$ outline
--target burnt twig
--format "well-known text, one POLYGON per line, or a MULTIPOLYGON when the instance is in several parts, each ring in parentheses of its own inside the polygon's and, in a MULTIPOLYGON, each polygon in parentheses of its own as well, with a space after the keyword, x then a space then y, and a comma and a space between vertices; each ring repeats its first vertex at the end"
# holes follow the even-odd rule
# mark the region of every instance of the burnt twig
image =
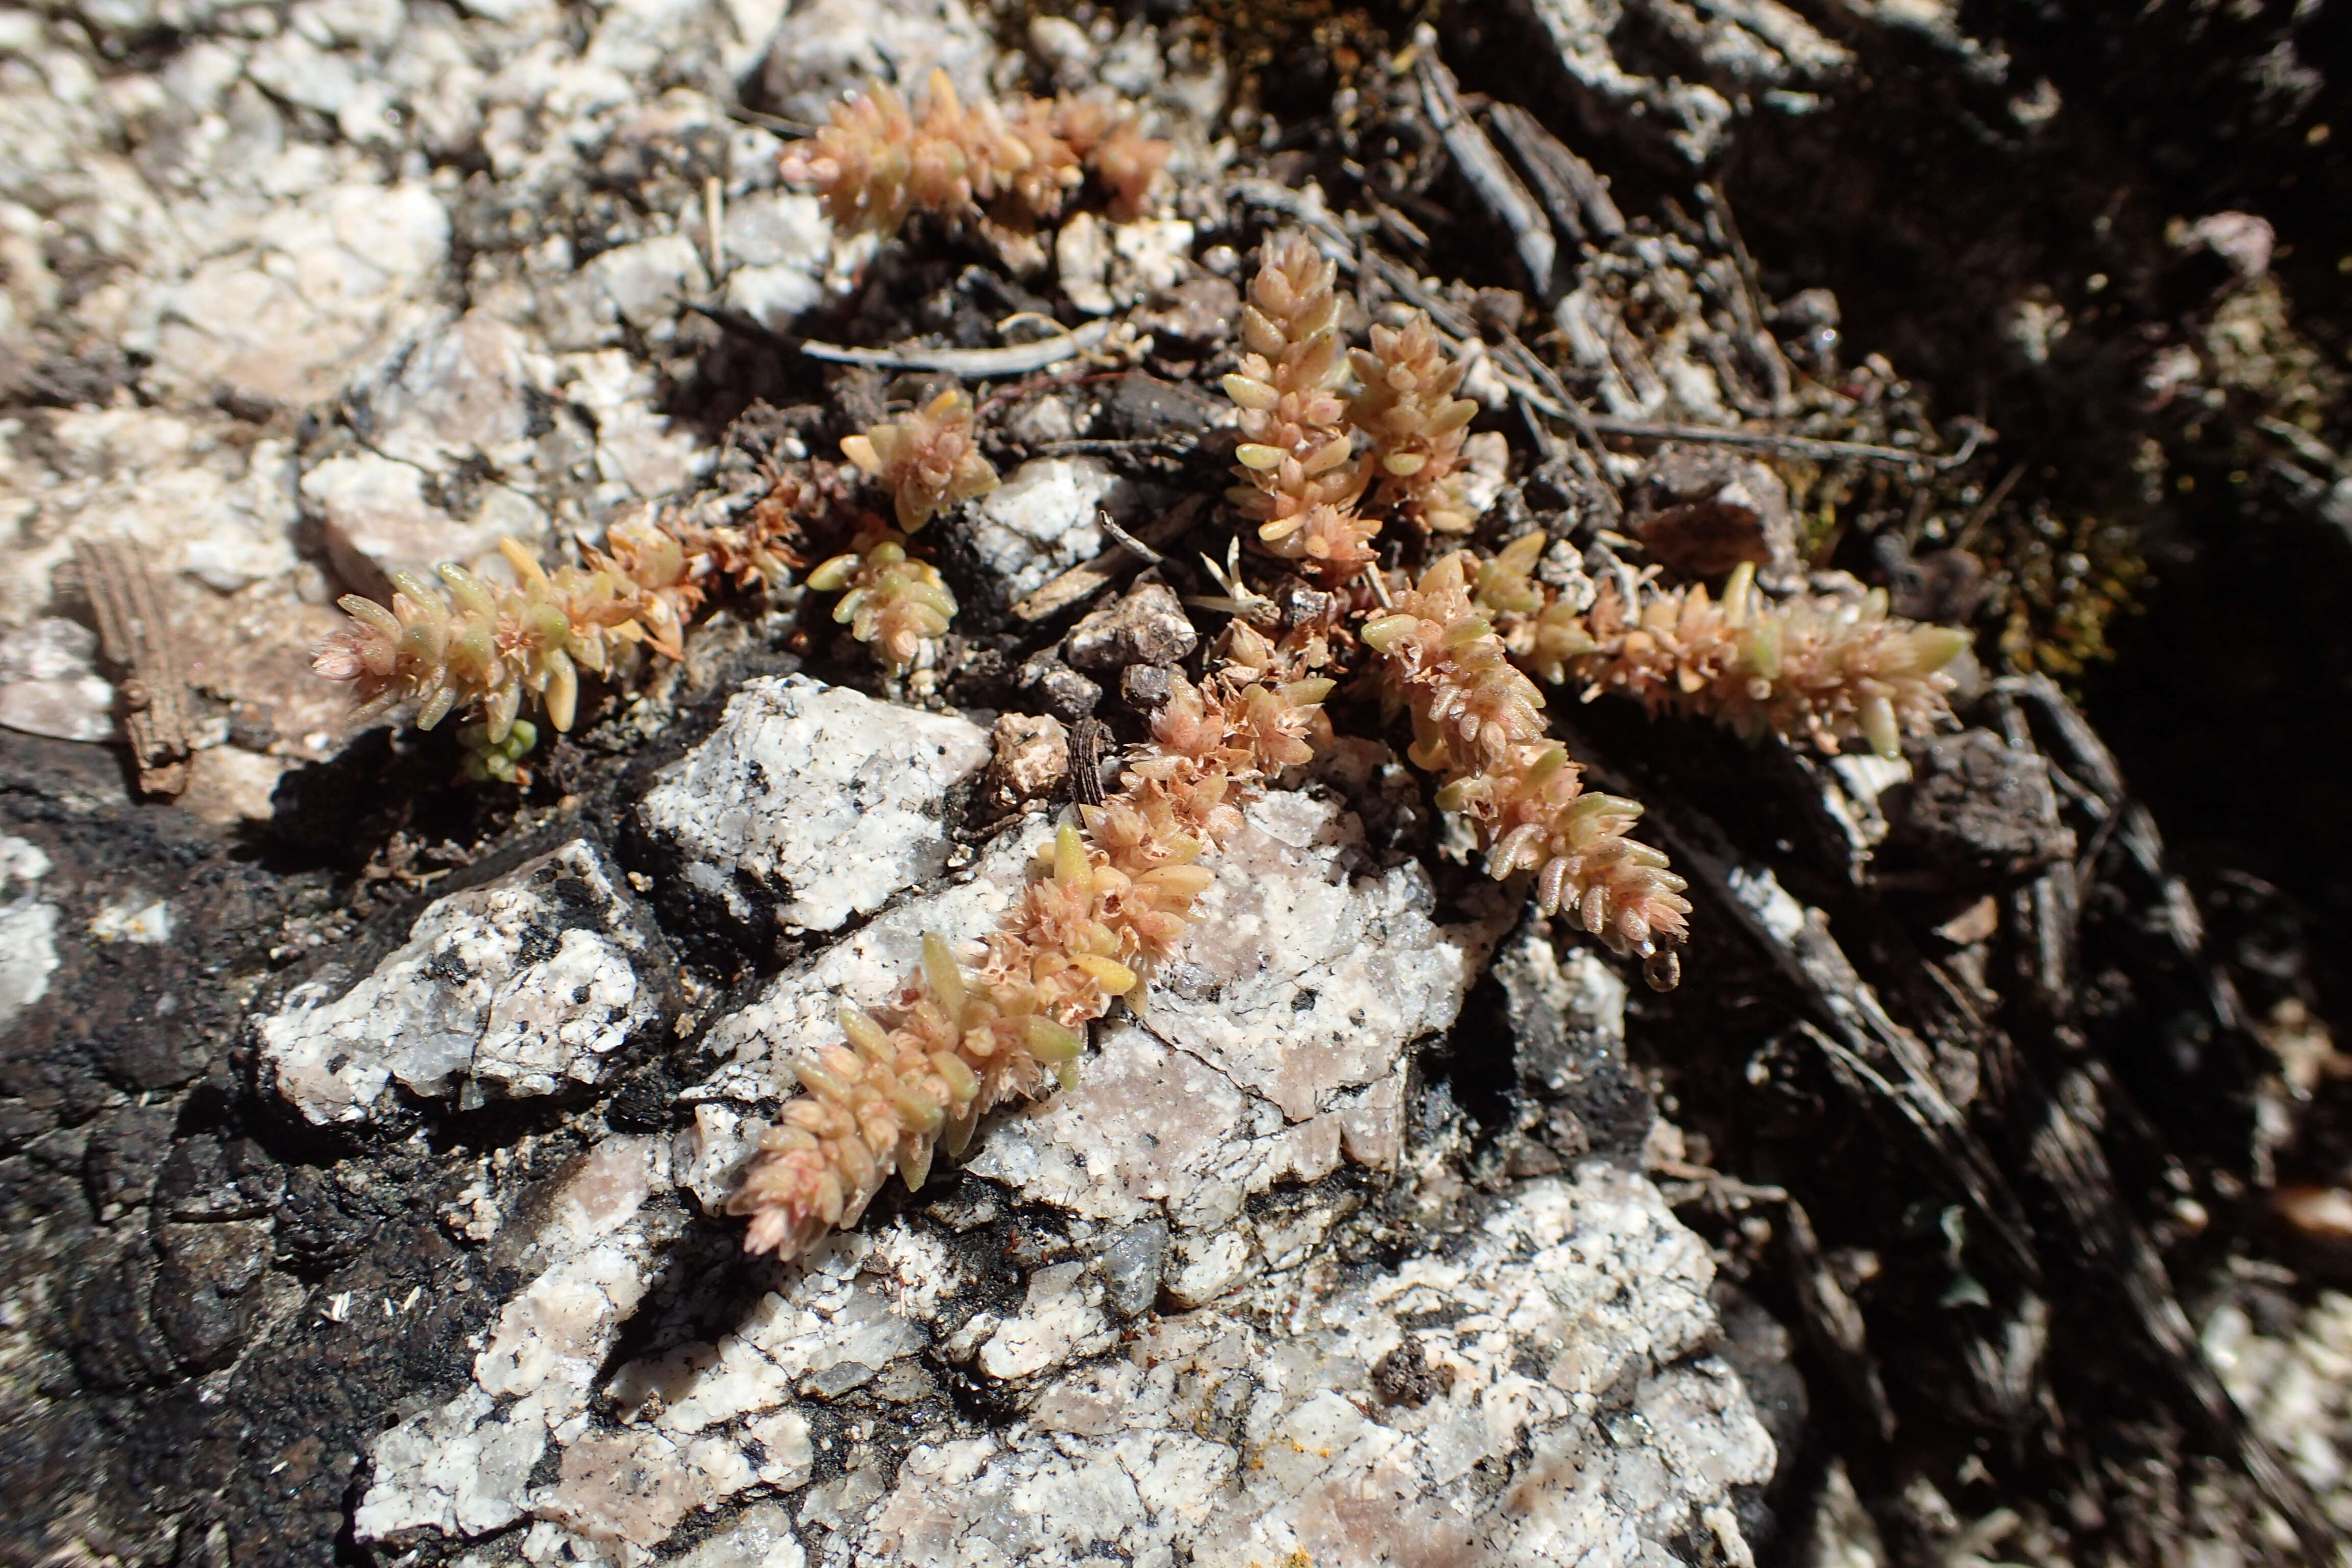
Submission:
POLYGON ((1539 297, 1550 295, 1558 243, 1545 214, 1460 103, 1456 80, 1438 57, 1433 33, 1425 27, 1417 35, 1416 68, 1423 106, 1457 167, 1491 212, 1511 230, 1518 254, 1539 297))
POLYGON ((1528 111, 1513 103, 1497 103, 1488 111, 1494 123, 1533 179, 1553 220, 1570 236, 1582 240, 1590 230, 1603 245, 1626 232, 1626 222, 1609 194, 1607 181, 1555 137, 1528 111))

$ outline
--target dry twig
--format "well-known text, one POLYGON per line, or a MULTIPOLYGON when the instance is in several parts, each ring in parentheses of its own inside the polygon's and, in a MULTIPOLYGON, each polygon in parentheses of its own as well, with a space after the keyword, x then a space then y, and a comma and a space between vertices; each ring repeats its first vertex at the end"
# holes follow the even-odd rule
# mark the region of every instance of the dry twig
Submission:
POLYGON ((1438 57, 1434 33, 1424 27, 1416 36, 1416 69, 1424 110, 1440 133, 1456 166, 1490 211, 1512 231, 1517 251, 1538 297, 1550 294, 1559 244, 1543 212, 1460 102, 1456 79, 1438 57))
POLYGON ((104 656, 126 673, 117 685, 122 706, 121 719, 143 794, 174 798, 187 787, 191 770, 191 749, 185 686, 168 624, 161 609, 154 582, 141 553, 122 540, 82 538, 74 542, 75 559, 98 622, 104 656))

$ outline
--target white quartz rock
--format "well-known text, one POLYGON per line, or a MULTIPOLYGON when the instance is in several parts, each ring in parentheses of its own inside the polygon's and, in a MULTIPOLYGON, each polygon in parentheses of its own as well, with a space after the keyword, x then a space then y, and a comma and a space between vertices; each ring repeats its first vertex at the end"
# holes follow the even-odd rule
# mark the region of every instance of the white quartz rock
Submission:
POLYGON ((663 496, 684 485, 708 455, 698 451, 690 432, 675 428, 656 406, 657 393, 654 377, 646 367, 617 349, 562 355, 557 374, 566 397, 591 420, 596 431, 595 470, 602 482, 598 493, 604 501, 618 503, 663 496))
POLYGON ((728 1525, 713 1532, 678 1560, 679 1568, 802 1568, 807 1558, 792 1526, 789 1510, 778 1502, 753 1505, 728 1525))
POLYGON ((1447 1027, 1498 932, 1453 932, 1434 923, 1435 892, 1423 868, 1411 863, 1374 875, 1363 865, 1361 826, 1328 799, 1276 791, 1249 807, 1247 829, 1223 847, 1217 881, 1199 905, 1199 919, 1176 961, 1155 977, 1140 1013, 1146 1028, 1169 1043, 1218 1067, 1238 1085, 1276 1103, 1291 1122, 1312 1117, 1335 1090, 1364 1087, 1388 1076, 1408 1043, 1447 1027))
POLYGON ((1023 1310, 1000 1324, 978 1352, 979 1365, 989 1376, 1001 1380, 1022 1378, 1109 1350, 1118 1335, 1103 1306, 1104 1289, 1081 1263, 1072 1261, 1041 1268, 1031 1275, 1023 1310))
MULTIPOLYGON (((1498 899, 1483 917, 1460 926, 1438 926, 1428 874, 1415 864, 1377 872, 1364 863, 1360 826, 1331 798, 1278 791, 1249 805, 1243 827, 1210 863, 1218 879, 1202 900, 1202 918, 1148 989, 1139 1017, 1098 1025, 1076 1089, 992 1119, 968 1158, 973 1172, 1012 1184, 1024 1199, 1121 1225, 1163 1216, 1181 1230, 1227 1226, 1249 1196, 1286 1181, 1318 1181, 1347 1159, 1378 1169, 1395 1168, 1403 1139, 1405 1050, 1413 1041, 1445 1029, 1510 915, 1498 899)), ((780 1060, 839 1040, 839 1008, 886 1006, 913 971, 927 931, 965 949, 995 926, 1047 832, 1041 823, 993 847, 964 882, 904 903, 777 980, 753 1004, 714 1023, 706 1043, 730 1058, 684 1098, 699 1103, 696 1126, 680 1142, 680 1176, 709 1207, 719 1207, 757 1130, 746 1116, 777 1094, 780 1060)))
POLYGON ((96 742, 110 741, 117 735, 113 686, 93 670, 96 634, 78 623, 48 616, 22 630, 0 637, 0 726, 62 740, 96 742))
POLYGON ((945 793, 976 774, 992 755, 989 731, 967 721, 899 707, 799 676, 749 681, 730 700, 718 731, 663 774, 639 808, 646 828, 677 853, 689 885, 741 921, 764 909, 785 926, 824 931, 879 909, 894 895, 944 870, 950 844, 940 813, 945 793))
POLYGON ((422 1097, 526 1097, 551 1093, 567 1083, 595 1084, 606 1079, 621 1047, 656 1023, 664 1010, 657 936, 604 853, 585 839, 575 839, 493 881, 437 900, 416 920, 407 942, 354 985, 322 978, 296 988, 278 1013, 260 1023, 261 1058, 268 1081, 314 1124, 365 1121, 383 1109, 393 1079, 422 1097))
POLYGON ((1059 1260, 1032 1269, 1018 1310, 969 1316, 967 1267, 933 1226, 902 1216, 825 1242, 786 1268, 733 1331, 630 1362, 602 1386, 603 1421, 584 1421, 596 1363, 656 1264, 648 1247, 667 1231, 643 1140, 612 1139, 572 1182, 603 1194, 541 1235, 529 1258, 549 1267, 506 1309, 467 1389, 380 1438, 357 1531, 364 1541, 422 1528, 473 1535, 530 1514, 546 1544, 602 1542, 626 1562, 1081 1562, 1111 1547, 1123 1561, 1214 1563, 1378 1561, 1381 1542, 1424 1542, 1448 1561, 1643 1565, 1674 1560, 1669 1544, 1703 1532, 1733 1562, 1746 1553, 1730 1508, 1735 1490, 1769 1479, 1775 1452, 1736 1376, 1715 1357, 1710 1259, 1648 1183, 1602 1163, 1528 1183, 1496 1202, 1467 1237, 1422 1248, 1370 1276, 1328 1268, 1244 1278, 1219 1305, 1150 1320, 1122 1343, 1086 1265, 1059 1260), (919 1426, 902 1464, 886 1466, 856 1411, 826 1448, 835 1477, 804 1492, 792 1522, 758 1504, 681 1552, 667 1546, 688 1519, 759 1484, 791 1491, 814 1477, 814 1410, 888 1376, 903 1390, 929 1386, 916 1353, 929 1342, 1024 1389, 1020 1415, 1001 1419, 940 1404, 906 1407, 919 1426), (516 1478, 552 1449, 554 1480, 531 1489, 516 1478), (1387 1374, 1408 1339, 1419 1376, 1387 1374))
POLYGON ((684 301, 698 299, 709 289, 705 251, 686 235, 671 234, 603 251, 563 284, 547 290, 541 303, 550 342, 560 350, 592 350, 617 345, 630 331, 667 339, 673 335, 684 301))
POLYGON ((1008 599, 1032 592, 1059 573, 1098 555, 1107 542, 1097 522, 1097 510, 1108 506, 1122 482, 1097 458, 1047 457, 1025 461, 998 488, 975 504, 969 533, 980 562, 1000 579, 1008 599))
MULTIPOLYGON (((42 618, 53 601, 52 574, 69 559, 76 538, 103 536, 126 539, 158 574, 185 574, 216 594, 228 595, 293 570, 298 560, 293 542, 300 519, 292 455, 283 439, 243 439, 225 418, 130 406, 58 410, 47 423, 41 463, 16 462, 0 447, 0 494, 30 482, 30 510, 13 543, 0 543, 0 626, 15 631, 42 618)), ((45 658, 69 651, 53 644, 45 658)), ((68 671, 47 679, 78 681, 68 671)))

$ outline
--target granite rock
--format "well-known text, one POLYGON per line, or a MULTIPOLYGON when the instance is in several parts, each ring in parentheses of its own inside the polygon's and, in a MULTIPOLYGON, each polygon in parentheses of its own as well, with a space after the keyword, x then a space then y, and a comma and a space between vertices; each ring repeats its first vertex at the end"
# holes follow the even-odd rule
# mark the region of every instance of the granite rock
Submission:
MULTIPOLYGON (((353 1516, 360 1539, 379 1540, 424 1528, 461 1536, 508 1527, 536 1505, 531 1476, 554 1428, 580 1435, 602 1365, 625 1317, 646 1295, 654 1255, 679 1223, 659 1149, 654 1140, 616 1136, 583 1157, 550 1199, 548 1217, 521 1252, 526 1281, 502 1308, 472 1366, 471 1380, 455 1399, 401 1422, 375 1442, 371 1482, 353 1516)), ((565 1507, 551 1496, 540 1507, 565 1507)))
POLYGON ((894 706, 803 676, 750 681, 731 699, 718 731, 663 774, 639 807, 646 830, 675 855, 688 887, 740 922, 764 913, 783 926, 825 931, 882 908, 894 895, 945 868, 951 841, 941 816, 943 796, 986 767, 992 755, 989 731, 963 720, 894 706))
POLYGON ((355 983, 333 967, 291 992, 279 1010, 258 1025, 262 1072, 273 1089, 317 1125, 370 1121, 388 1110, 394 1080, 415 1096, 477 1104, 490 1097, 526 1098, 605 1081, 627 1045, 654 1026, 667 1012, 662 940, 605 854, 587 839, 575 839, 488 883, 438 899, 417 918, 405 942, 355 983))
POLYGON ((769 1561, 1081 1563, 1110 1547, 1135 1563, 1378 1562, 1383 1542, 1422 1542, 1445 1560, 1640 1564, 1669 1560, 1668 1543, 1698 1536, 1733 1562, 1746 1552, 1732 1510, 1736 1489, 1769 1478, 1775 1451, 1731 1371, 1714 1355, 1707 1253, 1642 1179, 1600 1165, 1525 1184, 1457 1241, 1364 1275, 1312 1264, 1255 1277, 1218 1305, 1151 1319, 1122 1342, 1103 1281, 1076 1259, 1033 1268, 1002 1312, 959 1310, 975 1284, 967 1258, 935 1223, 906 1215, 825 1242, 781 1274, 734 1328, 629 1361, 599 1380, 593 1363, 644 1289, 630 1281, 661 1212, 632 1215, 591 1246, 535 1245, 551 1262, 505 1310, 465 1390, 380 1438, 356 1530, 362 1542, 482 1534, 532 1517, 525 1552, 626 1564, 761 1550, 769 1561), (931 1402, 884 1420, 891 1397, 927 1387, 940 1360, 1005 1389, 1013 1403, 1000 1421, 931 1402), (683 1526, 758 1487, 801 1493, 796 1510, 755 1503, 683 1552, 668 1545, 683 1526), (1377 1371, 1410 1342, 1427 1374, 1419 1402, 1385 1400, 1377 1371), (612 1412, 610 1426, 578 1415, 592 1401, 612 1412))
POLYGON ((970 538, 976 558, 996 579, 1006 600, 1015 599, 1043 585, 1054 576, 1100 553, 1108 542, 1097 524, 1097 510, 1108 507, 1118 515, 1127 509, 1113 497, 1131 489, 1097 458, 1046 457, 1029 459, 1010 474, 999 487, 973 505, 970 538))
MULTIPOLYGON (((903 1560, 1077 1563, 1109 1549, 1129 1562, 1375 1561, 1378 1542, 1427 1540, 1454 1559, 1645 1563, 1695 1535, 1739 1558, 1734 1490, 1769 1478, 1775 1450, 1732 1372, 1715 1355, 1708 1254, 1641 1178, 1599 1163, 1514 1186, 1370 1271, 1337 1266, 1364 1184, 1412 1185, 1404 1100, 1414 1043, 1446 1031, 1512 912, 1498 896, 1446 924, 1421 865, 1380 866, 1344 805, 1322 793, 1272 793, 1219 853, 1202 921, 1131 1013, 1101 1026, 1076 1089, 990 1118, 964 1167, 910 1201, 888 1194, 862 1226, 754 1276, 756 1297, 719 1314, 678 1285, 732 1230, 688 1245, 687 1201, 715 1210, 776 1094, 781 1060, 834 1037, 838 1005, 886 1004, 932 931, 967 948, 999 921, 1050 828, 1036 817, 999 837, 957 879, 914 872, 920 889, 791 969, 704 1035, 718 1069, 685 1093, 694 1122, 671 1140, 613 1136, 588 1153, 540 1230, 466 1385, 377 1439, 355 1532, 387 1545, 520 1529, 529 1561, 862 1563, 903 1560), (1419 1364, 1416 1402, 1386 1400, 1379 1368, 1419 1364), (978 1404, 934 1397, 943 1376, 995 1391, 978 1404), (614 1362, 623 1319, 641 1349, 614 1362)), ((759 705, 825 694, 806 681, 761 693, 759 705)), ((802 789, 813 808, 853 784, 802 789)))

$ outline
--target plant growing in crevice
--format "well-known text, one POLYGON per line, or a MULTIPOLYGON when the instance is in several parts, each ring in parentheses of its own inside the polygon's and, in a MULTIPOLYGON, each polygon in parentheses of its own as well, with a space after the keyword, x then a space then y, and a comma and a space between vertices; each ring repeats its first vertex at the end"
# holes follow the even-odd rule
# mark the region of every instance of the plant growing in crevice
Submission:
POLYGON ((957 386, 943 390, 903 419, 880 423, 842 440, 842 451, 860 470, 891 491, 898 526, 908 535, 917 531, 943 510, 997 489, 998 474, 978 448, 974 426, 975 408, 969 395, 957 386))
POLYGON ((1123 773, 1118 794, 1081 811, 1084 827, 1065 822, 1006 920, 971 964, 937 934, 924 937, 922 963, 882 1019, 851 1008, 842 1014, 844 1042, 791 1064, 803 1093, 787 1104, 781 1121, 764 1132, 728 1207, 750 1217, 746 1248, 793 1254, 834 1226, 853 1223, 892 1173, 919 1188, 940 1146, 960 1155, 980 1116, 994 1105, 1073 1083, 1086 1026, 1141 984, 1145 974, 1174 948, 1213 875, 1197 861, 1240 826, 1239 804, 1279 772, 1310 759, 1307 736, 1329 680, 1280 680, 1266 669, 1236 668, 1196 686, 1178 676, 1143 754, 1123 773))
POLYGON ((853 539, 849 550, 821 563, 811 574, 807 584, 813 592, 843 594, 832 615, 835 622, 848 625, 856 639, 872 645, 890 672, 901 671, 916 660, 923 640, 943 635, 959 607, 935 565, 908 556, 905 536, 875 522, 853 539))
MULTIPOLYGON (((1213 875, 1203 861, 1240 826, 1243 801, 1309 756, 1334 677, 1360 669, 1412 721, 1411 762, 1437 776, 1436 802, 1474 828, 1488 870, 1643 969, 1659 989, 1675 984, 1693 908, 1665 855, 1635 837, 1641 804, 1586 787, 1581 766, 1549 731, 1540 681, 1727 722, 1755 740, 1777 734, 1829 751, 1862 739, 1884 753, 1948 718, 1946 666, 1968 643, 1964 633, 1893 617, 1882 595, 1765 596, 1743 565, 1716 597, 1700 583, 1668 588, 1612 566, 1595 591, 1573 597, 1535 575, 1546 535, 1532 531, 1493 553, 1429 545, 1472 531, 1478 507, 1463 458, 1475 405, 1456 395, 1463 371, 1425 316, 1373 327, 1369 349, 1347 344, 1335 263, 1295 234, 1268 239, 1249 288, 1240 361, 1223 385, 1239 411, 1238 483, 1227 490, 1262 552, 1313 579, 1282 604, 1249 589, 1231 556, 1221 606, 1235 613, 1202 681, 1169 671, 1170 694, 1115 793, 1063 822, 999 928, 971 952, 928 936, 919 966, 887 1008, 843 1015, 841 1041, 791 1065, 801 1092, 761 1136, 728 1207, 751 1219, 747 1246, 790 1254, 858 1215, 893 1172, 919 1186, 940 1149, 958 1154, 988 1109, 1073 1082, 1087 1025, 1139 989, 1181 940, 1213 875), (1381 565, 1381 545, 1427 561, 1415 575, 1381 565), (1290 627, 1275 645, 1244 618, 1263 613, 1290 627)), ((646 524, 615 526, 604 549, 551 573, 510 548, 511 587, 445 568, 446 590, 404 576, 391 608, 352 601, 353 625, 320 654, 321 672, 357 681, 365 712, 415 700, 425 725, 465 706, 469 755, 488 776, 511 776, 530 738, 520 710, 535 697, 559 731, 573 720, 581 672, 610 672, 644 651, 677 658, 685 622, 719 583, 782 575, 789 505, 741 537, 646 524)), ((998 481, 980 448, 973 401, 955 387, 843 441, 844 455, 891 496, 898 530, 873 517, 808 579, 814 592, 840 594, 832 614, 897 671, 948 629, 957 604, 936 568, 908 553, 908 535, 998 481)), ((1016 121, 980 119, 1009 137, 1016 121)))
MULTIPOLYGON (((1350 587, 1371 565, 1380 520, 1359 510, 1376 479, 1375 504, 1415 515, 1428 531, 1460 531, 1470 521, 1454 476, 1472 407, 1452 395, 1460 374, 1424 320, 1381 331, 1352 363, 1370 385, 1349 400, 1332 264, 1297 237, 1267 243, 1244 317, 1244 359, 1224 384, 1241 412, 1241 484, 1229 492, 1265 550, 1331 586, 1330 615, 1278 648, 1241 618, 1221 638, 1227 667, 1198 689, 1181 679, 1117 795, 1058 828, 1052 851, 974 969, 936 936, 887 1018, 845 1013, 843 1043, 793 1067, 803 1091, 764 1134, 729 1207, 751 1218, 748 1247, 791 1252, 858 1215, 894 1169, 919 1186, 940 1144, 957 1154, 989 1106, 1072 1082, 1084 1029, 1171 952, 1211 876, 1198 858, 1239 825, 1238 802, 1285 767, 1305 761, 1328 678, 1297 679, 1307 665, 1331 663, 1349 621, 1390 695, 1412 719, 1412 761, 1441 776, 1437 802, 1474 826, 1496 879, 1523 879, 1544 914, 1563 913, 1664 989, 1675 984, 1692 908, 1664 854, 1633 837, 1640 803, 1584 788, 1579 764, 1546 732, 1544 697, 1521 663, 1555 683, 1565 679, 1824 745, 1930 727, 1944 716, 1941 667, 1966 643, 1963 633, 1894 620, 1879 599, 1765 601, 1746 567, 1716 602, 1699 586, 1649 595, 1636 616, 1607 595, 1581 611, 1530 574, 1546 539, 1534 532, 1487 559, 1460 549, 1366 595, 1350 587)), ((853 553, 819 571, 849 584, 869 558, 853 553)), ((1232 574, 1227 608, 1246 609, 1232 574)))

